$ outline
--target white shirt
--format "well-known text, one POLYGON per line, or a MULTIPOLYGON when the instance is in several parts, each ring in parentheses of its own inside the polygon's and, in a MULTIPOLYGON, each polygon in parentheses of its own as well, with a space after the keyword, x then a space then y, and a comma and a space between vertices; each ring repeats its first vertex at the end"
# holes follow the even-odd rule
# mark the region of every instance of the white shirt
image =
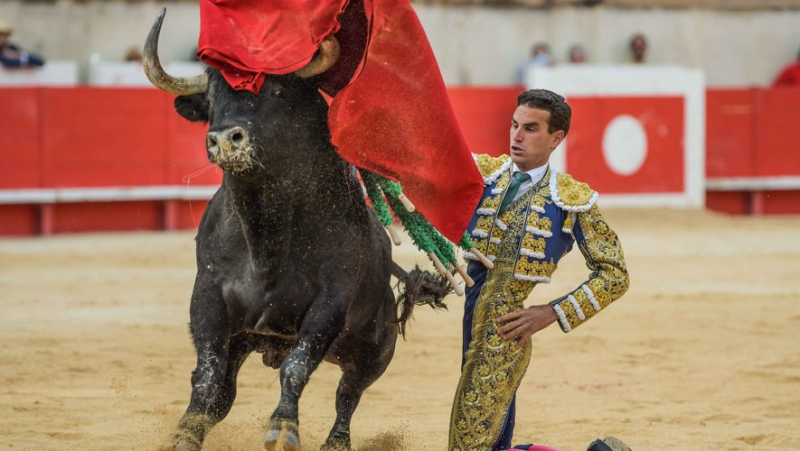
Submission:
MULTIPOLYGON (((541 181, 546 173, 548 168, 548 164, 544 165, 525 172, 531 176, 531 179, 527 181, 522 183, 519 190, 516 194, 513 200, 515 200, 522 196, 526 191, 534 186, 541 181)), ((512 163, 512 175, 517 172, 521 172, 516 164, 512 163)))

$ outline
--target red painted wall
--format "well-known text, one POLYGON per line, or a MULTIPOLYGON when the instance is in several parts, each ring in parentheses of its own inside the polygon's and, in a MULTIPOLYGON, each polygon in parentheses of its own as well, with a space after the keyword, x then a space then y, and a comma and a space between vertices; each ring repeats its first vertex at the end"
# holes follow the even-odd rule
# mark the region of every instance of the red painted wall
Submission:
POLYGON ((39 100, 40 90, 33 88, 21 89, 0 89, 0 123, 0 157, 3 162, 0 166, 0 189, 17 188, 33 188, 41 186, 41 170, 42 160, 40 144, 40 104, 39 100))
MULTIPOLYGON (((786 176, 800 176, 800 151, 796 143, 800 143, 800 90, 789 88, 767 89, 708 89, 706 97, 706 174, 708 178, 786 176)), ((706 202, 709 209, 736 214, 750 213, 750 192, 708 192, 706 202)), ((762 196, 764 213, 771 214, 800 213, 800 191, 771 191, 762 196)))
POLYGON ((730 89, 728 90, 708 90, 706 97, 706 176, 710 178, 753 176, 755 165, 755 155, 752 150, 755 143, 754 124, 756 116, 755 105, 756 90, 746 89, 730 89))
POLYGON ((22 236, 36 234, 39 232, 38 222, 39 216, 39 211, 36 206, 28 205, 10 204, 12 205, 0 205, 0 236, 22 236))
POLYGON ((684 100, 679 97, 660 96, 655 98, 627 97, 576 97, 567 99, 574 112, 568 137, 567 168, 576 179, 589 182, 600 193, 617 194, 656 193, 682 193, 684 185, 684 100), (647 139, 647 159, 635 173, 622 177, 604 162, 603 149, 603 137, 607 125, 620 114, 631 115, 642 125, 647 139))
MULTIPOLYGON (((204 143, 205 126, 186 122, 174 112, 173 97, 155 89, 79 88, 46 88, 0 89, 0 134, 2 141, 0 156, 6 164, 0 165, 0 189, 23 188, 183 185, 219 185, 222 173, 207 161, 204 143)), ((44 218, 53 233, 89 231, 148 230, 162 229, 166 219, 165 207, 159 202, 106 202, 102 203, 60 203, 43 210, 41 206, 0 205, 0 235, 27 235, 41 232, 39 218, 44 218)), ((205 206, 205 201, 177 202, 175 224, 182 229, 197 226, 205 206)))
MULTIPOLYGON (((204 146, 205 126, 186 122, 173 111, 173 97, 154 89, 79 88, 24 88, 0 89, 0 159, 0 189, 30 188, 171 185, 218 185, 221 180, 221 172, 207 162, 204 146)), ((717 90, 707 90, 706 171, 709 178, 749 176, 800 175, 800 125, 800 89, 751 89, 717 90)), ((57 204, 45 212, 37 205, 0 205, 0 235, 26 235, 39 233, 40 217, 46 217, 53 232, 75 232, 99 230, 155 230, 163 227, 168 218, 167 209, 175 213, 171 223, 180 228, 197 227, 205 207, 205 201, 172 202, 169 208, 161 202, 115 202, 80 204, 57 204)), ((476 88, 452 87, 449 91, 456 115, 473 152, 498 155, 507 152, 509 124, 521 87, 476 88)), ((575 98, 575 119, 571 133, 571 151, 579 147, 580 139, 592 126, 592 118, 606 110, 608 105, 575 98)), ((708 208, 739 214, 748 212, 748 192, 719 193, 710 192, 707 198, 708 208)), ((800 213, 800 192, 772 192, 763 198, 766 213, 800 213)), ((642 105, 642 114, 646 116, 648 105, 642 105)), ((587 141, 587 148, 597 147, 587 141)))
POLYGON ((741 191, 706 192, 706 208, 710 210, 737 215, 744 215, 750 213, 750 193, 741 191))
POLYGON ((139 201, 137 202, 104 202, 82 203, 62 203, 53 205, 53 233, 61 233, 82 232, 91 230, 108 231, 147 230, 161 230, 162 219, 161 204, 155 202, 139 201))
POLYGON ((797 146, 800 141, 800 89, 790 88, 774 88, 776 89, 757 90, 756 101, 756 111, 754 127, 755 143, 755 173, 759 176, 782 175, 800 175, 800 151, 797 146))

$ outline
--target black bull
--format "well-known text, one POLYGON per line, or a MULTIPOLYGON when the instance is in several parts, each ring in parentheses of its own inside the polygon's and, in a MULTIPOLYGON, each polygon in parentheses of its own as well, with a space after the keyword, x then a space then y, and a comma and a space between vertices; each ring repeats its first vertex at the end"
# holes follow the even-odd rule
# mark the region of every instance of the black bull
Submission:
POLYGON ((311 374, 323 359, 341 366, 343 373, 336 394, 337 418, 322 449, 350 449, 350 420, 364 390, 383 374, 393 355, 399 327, 416 303, 438 304, 450 290, 442 279, 417 269, 408 274, 392 261, 390 242, 374 213, 367 206, 354 168, 342 160, 330 143, 327 122, 327 105, 317 89, 313 75, 331 64, 325 54, 313 60, 303 73, 267 77, 259 94, 231 89, 219 72, 210 69, 204 76, 179 79, 165 74, 158 63, 157 43, 164 12, 152 28, 146 46, 145 65, 152 82, 162 89, 181 95, 174 101, 179 114, 190 121, 209 122, 206 146, 209 159, 224 169, 223 183, 206 208, 196 237, 197 273, 190 306, 190 329, 197 355, 197 365, 192 374, 192 398, 175 434, 173 449, 199 449, 208 431, 228 414, 235 398, 237 373, 250 352, 262 352, 265 365, 280 369, 281 399, 270 420, 264 440, 266 449, 299 450, 298 400, 311 374), (393 274, 404 288, 396 301, 390 283, 393 274))

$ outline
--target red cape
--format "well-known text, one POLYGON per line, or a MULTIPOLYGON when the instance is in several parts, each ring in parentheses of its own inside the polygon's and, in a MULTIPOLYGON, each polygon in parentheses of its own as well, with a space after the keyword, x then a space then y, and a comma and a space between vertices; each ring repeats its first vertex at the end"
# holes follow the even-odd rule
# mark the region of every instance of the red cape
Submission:
POLYGON ((338 62, 322 76, 320 88, 332 97, 329 114, 331 140, 341 156, 352 164, 401 183, 405 193, 421 213, 446 237, 454 242, 460 241, 482 193, 483 183, 458 124, 436 61, 423 29, 408 0, 200 0, 201 23, 198 56, 209 65, 219 69, 232 87, 259 92, 265 74, 285 74, 305 66, 313 57, 321 41, 333 33, 342 47, 338 62))

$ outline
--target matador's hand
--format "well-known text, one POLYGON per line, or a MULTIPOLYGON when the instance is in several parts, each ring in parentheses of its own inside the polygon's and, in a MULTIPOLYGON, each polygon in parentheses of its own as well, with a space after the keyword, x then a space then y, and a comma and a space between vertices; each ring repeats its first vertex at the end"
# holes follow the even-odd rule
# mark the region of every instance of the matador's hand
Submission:
POLYGON ((557 319, 556 311, 548 304, 535 306, 506 314, 496 319, 500 323, 507 323, 497 330, 503 339, 508 340, 521 336, 516 347, 522 347, 527 340, 534 334, 555 322, 557 319))

